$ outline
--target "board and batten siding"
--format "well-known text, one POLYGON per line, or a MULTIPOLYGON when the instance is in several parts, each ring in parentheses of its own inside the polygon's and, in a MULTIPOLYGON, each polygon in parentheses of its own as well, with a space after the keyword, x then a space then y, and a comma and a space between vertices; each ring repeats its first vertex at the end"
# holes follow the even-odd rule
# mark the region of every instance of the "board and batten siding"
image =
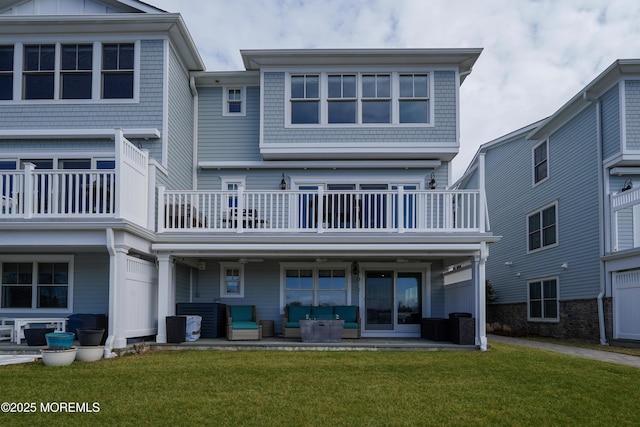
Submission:
POLYGON ((525 135, 515 136, 513 140, 488 151, 485 159, 487 198, 493 234, 502 236, 501 241, 491 245, 487 268, 487 278, 494 286, 498 303, 527 302, 527 281, 550 276, 559 277, 560 300, 595 298, 599 290, 599 253, 600 241, 598 207, 598 168, 595 106, 589 105, 549 137, 549 179, 533 187, 532 170, 532 148, 539 142, 526 140, 525 135), (527 254, 527 215, 547 206, 557 202, 558 230, 558 246, 527 254), (560 268, 564 262, 568 263, 568 269, 560 268))
POLYGON ((257 161, 261 160, 259 149, 260 103, 259 86, 250 86, 246 88, 246 103, 244 116, 223 116, 223 87, 198 87, 198 161, 205 161, 257 161))
POLYGON ((620 130, 620 118, 619 87, 617 84, 600 97, 600 108, 603 155, 603 160, 619 154, 621 149, 620 130))
POLYGON ((456 74, 452 71, 435 71, 430 74, 434 80, 434 91, 430 101, 434 103, 433 127, 389 126, 366 126, 356 125, 349 127, 342 126, 328 127, 309 127, 286 128, 285 103, 285 72, 264 72, 263 77, 264 85, 263 90, 264 104, 263 145, 289 143, 293 144, 305 143, 364 142, 368 143, 407 142, 446 142, 453 143, 457 142, 457 135, 456 74))
POLYGON ((194 102, 189 85, 189 73, 183 66, 174 50, 170 48, 169 52, 168 79, 168 134, 166 138, 168 144, 167 163, 169 174, 167 185, 169 189, 182 190, 188 190, 193 189, 193 145, 194 102))

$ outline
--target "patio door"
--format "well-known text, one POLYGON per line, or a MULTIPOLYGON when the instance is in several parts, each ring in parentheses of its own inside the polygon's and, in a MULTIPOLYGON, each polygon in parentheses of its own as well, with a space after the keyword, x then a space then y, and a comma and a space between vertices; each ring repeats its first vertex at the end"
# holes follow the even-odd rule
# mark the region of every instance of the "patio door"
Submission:
POLYGON ((376 335, 419 335, 420 329, 420 322, 422 315, 422 298, 423 272, 384 270, 377 271, 366 271, 365 276, 364 303, 364 331, 376 335))

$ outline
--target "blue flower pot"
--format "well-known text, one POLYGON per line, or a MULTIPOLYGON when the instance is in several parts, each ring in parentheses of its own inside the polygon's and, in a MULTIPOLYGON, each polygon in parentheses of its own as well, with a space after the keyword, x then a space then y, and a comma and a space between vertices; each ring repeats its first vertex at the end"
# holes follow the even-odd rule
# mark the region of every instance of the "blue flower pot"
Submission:
POLYGON ((47 343, 49 350, 66 350, 71 348, 75 336, 73 333, 65 332, 53 332, 45 335, 47 343))

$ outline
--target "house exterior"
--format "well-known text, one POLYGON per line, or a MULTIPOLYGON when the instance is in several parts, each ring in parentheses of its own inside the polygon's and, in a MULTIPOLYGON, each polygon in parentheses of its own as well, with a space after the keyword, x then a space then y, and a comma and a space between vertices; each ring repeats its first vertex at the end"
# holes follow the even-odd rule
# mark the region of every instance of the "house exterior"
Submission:
POLYGON ((260 319, 272 319, 278 332, 286 305, 357 305, 361 312, 363 337, 419 337, 422 317, 445 317, 451 312, 471 312, 476 319, 476 345, 485 350, 484 269, 489 244, 498 240, 489 230, 483 188, 450 191, 451 161, 459 150, 459 89, 482 50, 476 49, 244 50, 244 71, 207 72, 181 17, 137 1, 74 0, 54 7, 48 1, 16 1, 0 10, 0 223, 1 317, 67 316, 73 313, 108 313, 110 345, 123 348, 130 339, 152 336, 159 342, 167 342, 165 317, 175 315, 177 303, 254 304, 260 319), (446 288, 445 276, 458 264, 467 263, 472 273, 464 286, 446 288))
POLYGON ((486 163, 486 188, 492 228, 503 239, 492 247, 492 255, 487 264, 487 277, 495 291, 496 303, 490 306, 488 320, 497 328, 553 336, 598 340, 602 343, 640 340, 640 322, 637 309, 640 304, 639 200, 640 192, 640 144, 637 130, 640 124, 637 112, 640 98, 640 60, 617 60, 550 117, 483 145, 456 188, 477 188, 477 163, 480 155, 486 163))

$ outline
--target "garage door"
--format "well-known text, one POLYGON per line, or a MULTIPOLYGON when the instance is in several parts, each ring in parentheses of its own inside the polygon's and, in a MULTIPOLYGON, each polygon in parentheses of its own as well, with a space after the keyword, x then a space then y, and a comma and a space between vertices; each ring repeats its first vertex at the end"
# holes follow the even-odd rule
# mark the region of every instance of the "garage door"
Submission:
POLYGON ((640 340, 640 270, 632 270, 613 274, 613 301, 614 323, 614 337, 618 339, 625 339, 640 340))

